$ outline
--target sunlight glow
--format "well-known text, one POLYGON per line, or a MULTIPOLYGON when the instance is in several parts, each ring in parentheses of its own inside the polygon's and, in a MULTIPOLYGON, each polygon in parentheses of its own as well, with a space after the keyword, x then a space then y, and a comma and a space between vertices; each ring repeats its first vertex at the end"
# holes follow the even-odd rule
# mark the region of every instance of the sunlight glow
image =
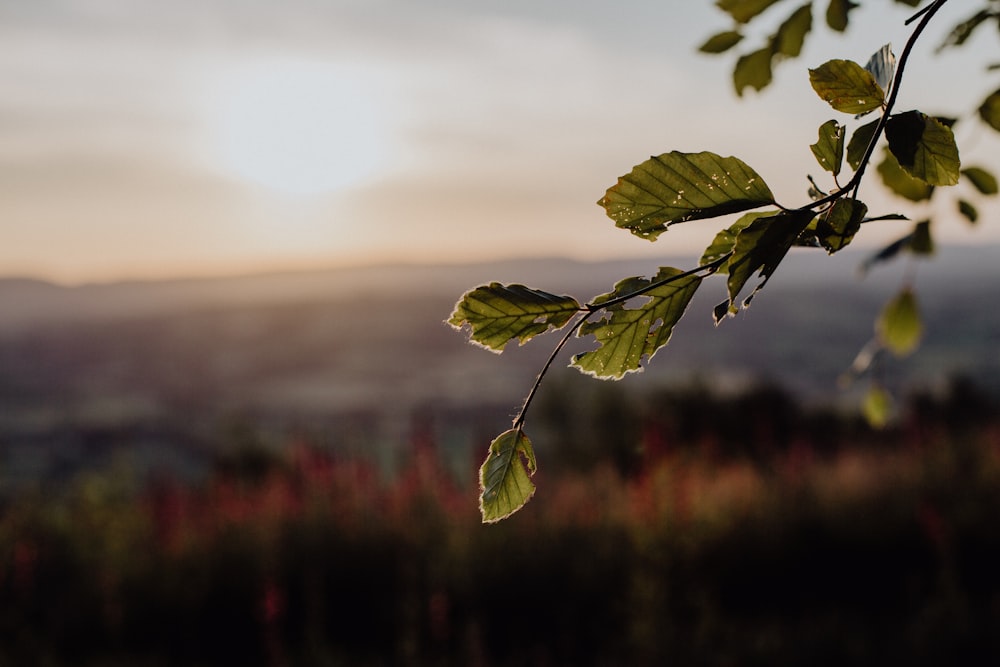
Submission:
POLYGON ((209 109, 214 158, 228 174, 288 194, 321 194, 337 191, 370 179, 384 162, 387 151, 384 115, 361 74, 330 63, 289 59, 272 59, 234 69, 221 77, 209 109))

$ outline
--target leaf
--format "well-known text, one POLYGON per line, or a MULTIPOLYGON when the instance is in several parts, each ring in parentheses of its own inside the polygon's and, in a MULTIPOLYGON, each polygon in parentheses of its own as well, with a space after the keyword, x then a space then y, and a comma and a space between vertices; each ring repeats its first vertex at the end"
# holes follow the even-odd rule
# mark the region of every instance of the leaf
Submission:
POLYGON ((649 159, 618 180, 598 203, 619 228, 624 228, 643 238, 654 240, 672 224, 734 213, 774 203, 774 197, 763 179, 751 168, 735 157, 723 157, 707 152, 688 154, 674 151, 649 159))
POLYGON ((921 180, 912 177, 903 170, 892 153, 886 150, 882 162, 878 165, 877 170, 886 186, 896 194, 912 201, 917 202, 930 199, 934 187, 921 180))
POLYGON ((873 255, 867 258, 860 264, 859 269, 862 275, 867 273, 874 265, 887 261, 898 255, 903 251, 908 249, 913 241, 914 236, 912 232, 911 233, 889 244, 873 255))
MULTIPOLYGON (((733 251, 733 256, 728 263, 729 276, 727 282, 729 297, 729 314, 735 313, 737 297, 753 273, 758 271, 763 280, 749 297, 743 301, 746 308, 752 298, 765 284, 800 234, 812 220, 814 215, 810 209, 782 212, 772 216, 757 218, 738 233, 733 251)), ((716 315, 717 324, 720 318, 718 309, 716 315)))
POLYGON ((965 200, 958 200, 959 213, 966 218, 970 223, 974 224, 978 222, 978 218, 979 216, 978 211, 973 204, 965 200))
POLYGON ((811 85, 818 95, 835 109, 846 113, 859 114, 879 108, 884 102, 884 92, 877 84, 872 74, 853 61, 836 59, 827 62, 815 69, 809 69, 811 85))
POLYGON ((508 517, 523 507, 530 499, 534 493, 535 487, 530 478, 536 472, 537 466, 532 444, 520 428, 505 431, 491 443, 488 456, 480 468, 480 509, 483 523, 494 523, 508 517))
POLYGON ((886 125, 886 136, 890 150, 897 159, 900 166, 912 176, 934 186, 948 186, 957 184, 960 173, 960 161, 959 154, 952 130, 939 120, 917 111, 911 111, 891 116, 886 125))
POLYGON ((817 226, 817 237, 821 245, 831 254, 835 253, 848 245, 860 229, 861 223, 868 211, 868 207, 862 202, 852 199, 841 198, 834 202, 825 216, 819 219, 817 226))
POLYGON ((826 17, 827 25, 833 30, 839 32, 844 32, 848 26, 849 20, 849 12, 860 5, 850 0, 831 0, 827 8, 826 17))
POLYGON ((800 55, 806 37, 812 26, 812 5, 811 1, 797 9, 793 14, 780 25, 773 39, 773 54, 794 58, 800 55))
POLYGON ((857 128, 848 143, 847 150, 847 160, 853 170, 857 170, 874 136, 879 120, 875 120, 857 128))
POLYGON ((981 194, 988 195, 996 195, 998 192, 998 183, 996 178, 991 172, 979 167, 969 167, 961 171, 961 174, 966 177, 981 194))
POLYGON ((660 348, 667 344, 674 326, 682 316, 702 279, 696 275, 684 275, 679 269, 664 267, 652 279, 630 278, 619 282, 613 291, 595 300, 595 305, 636 291, 665 280, 670 281, 651 289, 640 297, 647 301, 638 308, 626 308, 624 303, 609 307, 600 320, 584 323, 579 330, 578 336, 593 335, 600 345, 597 349, 576 355, 571 363, 583 372, 604 379, 619 379, 628 373, 640 371, 642 358, 651 359, 660 348))
POLYGON ((737 61, 733 72, 735 91, 741 97, 745 88, 750 87, 757 91, 763 90, 772 80, 772 50, 769 46, 740 57, 737 61))
POLYGON ((981 119, 996 131, 1000 132, 1000 88, 986 98, 978 110, 981 119))
POLYGON ((935 250, 934 242, 930 232, 930 220, 924 220, 919 222, 915 225, 913 234, 909 244, 909 249, 914 255, 927 256, 933 255, 935 250))
POLYGON ((748 22, 779 0, 719 0, 715 3, 719 8, 728 13, 739 23, 744 24, 748 22))
MULTIPOLYGON (((727 228, 717 233, 712 242, 705 250, 699 262, 700 267, 718 260, 733 250, 738 233, 757 218, 774 215, 777 211, 765 211, 763 212, 749 212, 743 215, 727 228)), ((728 262, 717 269, 715 273, 724 274, 728 272, 728 262)))
POLYGON ((492 351, 501 352, 509 341, 517 338, 521 344, 551 328, 561 328, 581 309, 576 300, 568 296, 559 296, 517 284, 507 286, 494 282, 486 286, 482 286, 468 292, 460 299, 447 323, 459 330, 467 323, 471 329, 470 340, 492 351))
POLYGON ((938 52, 950 47, 960 46, 965 43, 979 25, 990 18, 994 17, 997 15, 986 9, 982 9, 968 19, 956 25, 938 48, 938 52))
POLYGON ((841 171, 844 149, 844 139, 845 127, 833 119, 824 123, 819 129, 817 143, 809 146, 821 167, 836 176, 841 171))
POLYGON ((861 409, 863 415, 870 426, 876 429, 882 429, 888 424, 893 408, 893 400, 891 395, 884 389, 878 386, 873 386, 866 394, 863 400, 861 409))
POLYGON ((877 85, 880 87, 884 94, 888 94, 895 74, 896 60, 891 48, 891 44, 885 44, 876 52, 872 55, 864 68, 871 73, 877 85))
POLYGON ((896 297, 886 304, 876 322, 876 334, 880 342, 896 357, 905 357, 914 351, 918 345, 923 332, 923 328, 915 295, 911 289, 905 288, 896 297))
POLYGON ((739 43, 743 39, 743 35, 737 31, 725 31, 714 35, 709 38, 699 47, 699 51, 706 53, 717 54, 727 51, 739 43))

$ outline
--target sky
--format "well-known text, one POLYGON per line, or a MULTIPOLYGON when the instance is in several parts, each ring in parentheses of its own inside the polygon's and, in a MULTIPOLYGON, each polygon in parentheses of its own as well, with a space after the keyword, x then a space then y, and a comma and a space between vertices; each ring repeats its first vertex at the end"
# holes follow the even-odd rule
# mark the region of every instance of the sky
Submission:
MULTIPOLYGON (((887 40, 900 50, 908 32, 902 23, 913 10, 882 0, 865 0, 846 39, 818 28, 800 59, 779 65, 773 87, 737 98, 730 80, 734 54, 715 58, 696 54, 699 43, 732 22, 709 1, 491 0, 0 0, 0 276, 25 276, 67 283, 233 274, 392 262, 467 262, 556 255, 585 259, 696 255, 723 224, 711 220, 675 226, 654 244, 616 228, 595 203, 609 186, 648 156, 674 150, 737 155, 760 173, 783 204, 805 203, 806 173, 820 174, 808 147, 821 123, 836 116, 809 88, 806 68, 838 56, 863 62, 887 40)), ((996 55, 995 34, 978 35, 968 48, 932 58, 944 30, 969 14, 969 3, 952 2, 915 55, 896 108, 960 114, 975 108, 1000 77, 981 68, 996 55)), ((947 202, 938 236, 949 243, 1000 241, 996 205, 983 207, 984 218, 975 229, 957 219, 947 202)), ((965 164, 989 164, 999 145, 982 126, 969 121, 958 128, 965 164)), ((926 213, 872 188, 862 193, 872 212, 926 213)), ((744 43, 753 48, 797 3, 783 2, 765 15, 744 43)), ((875 245, 903 231, 896 222, 865 233, 860 242, 875 245)))

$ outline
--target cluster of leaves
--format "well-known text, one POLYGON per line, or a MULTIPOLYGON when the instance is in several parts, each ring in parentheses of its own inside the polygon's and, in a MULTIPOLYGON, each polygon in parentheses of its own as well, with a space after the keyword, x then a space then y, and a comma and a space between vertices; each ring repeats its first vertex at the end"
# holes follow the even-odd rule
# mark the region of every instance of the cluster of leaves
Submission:
MULTIPOLYGON (((611 291, 585 302, 521 285, 488 284, 469 291, 459 300, 448 322, 457 329, 468 328, 473 342, 498 353, 513 339, 521 344, 555 328, 566 330, 536 380, 511 428, 494 439, 480 471, 482 519, 491 523, 512 515, 532 497, 536 457, 524 427, 527 411, 547 369, 571 337, 593 338, 594 348, 574 356, 571 365, 596 378, 616 380, 639 370, 665 345, 705 277, 725 275, 728 298, 713 309, 716 324, 739 313, 765 285, 793 246, 821 248, 832 255, 848 245, 866 222, 906 218, 898 214, 869 216, 868 207, 857 198, 859 184, 877 148, 883 148, 878 171, 892 190, 915 201, 930 197, 936 187, 956 185, 963 176, 983 194, 996 194, 997 180, 981 166, 962 169, 951 121, 916 111, 895 112, 893 108, 906 60, 923 29, 947 0, 936 0, 912 19, 918 21, 898 63, 887 44, 864 66, 849 60, 831 60, 808 72, 813 90, 835 110, 856 119, 876 112, 878 118, 849 131, 846 122, 836 119, 823 122, 812 150, 820 167, 828 173, 834 187, 824 190, 810 178, 810 202, 794 208, 779 204, 764 179, 741 159, 708 153, 668 152, 645 161, 617 180, 598 202, 617 226, 651 242, 677 223, 743 213, 735 222, 718 232, 693 270, 664 267, 653 277, 629 277, 617 283, 611 291), (841 184, 845 162, 854 173, 841 184), (760 281, 748 288, 755 275, 760 281)), ((784 22, 764 50, 742 57, 735 76, 739 91, 742 83, 765 85, 762 63, 767 56, 767 73, 774 58, 798 55, 812 19, 810 2, 784 22)), ((877 322, 874 348, 907 355, 920 339, 920 321, 914 293, 907 287, 888 305, 877 322)), ((885 258, 904 249, 919 253, 931 252, 930 222, 918 222, 913 232, 881 253, 885 258)), ((778 0, 720 0, 718 5, 743 25, 778 0)), ((845 26, 853 3, 833 1, 827 14, 830 27, 845 26)), ((739 31, 715 35, 703 49, 721 51, 741 41, 739 31)), ((868 401, 867 408, 874 420, 884 414, 885 394, 868 401)), ((997 118, 982 110, 982 119, 995 127, 997 118)))

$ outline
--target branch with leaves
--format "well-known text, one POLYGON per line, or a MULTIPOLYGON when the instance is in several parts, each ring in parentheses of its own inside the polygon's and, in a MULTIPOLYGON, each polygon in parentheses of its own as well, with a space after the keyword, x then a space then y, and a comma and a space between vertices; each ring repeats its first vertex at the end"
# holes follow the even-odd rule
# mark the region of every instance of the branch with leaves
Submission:
MULTIPOLYGON (((470 290, 458 301, 448 323, 457 329, 469 329, 471 341, 499 354, 513 340, 523 345, 540 334, 566 328, 563 335, 539 373, 510 429, 494 439, 480 471, 480 506, 484 522, 500 521, 523 507, 536 490, 531 479, 537 467, 533 446, 524 429, 530 405, 552 364, 572 337, 593 339, 593 348, 572 357, 571 365, 595 378, 617 380, 640 370, 666 343, 704 279, 717 274, 726 276, 728 298, 713 310, 716 325, 740 312, 762 290, 793 246, 821 248, 831 255, 845 248, 866 223, 887 219, 906 219, 897 213, 872 217, 857 195, 867 167, 884 138, 885 149, 878 170, 885 181, 920 192, 958 183, 962 174, 983 194, 996 193, 996 180, 981 166, 963 170, 950 122, 915 110, 896 113, 894 107, 908 59, 922 32, 948 0, 935 0, 911 19, 915 26, 897 62, 888 44, 875 53, 865 66, 848 60, 831 60, 808 72, 812 89, 836 111, 859 118, 878 111, 879 117, 856 128, 847 141, 847 124, 835 119, 824 122, 811 149, 820 167, 829 174, 834 186, 825 192, 811 177, 810 201, 794 208, 778 203, 764 179, 741 159, 708 153, 667 152, 644 161, 618 180, 598 202, 617 226, 647 241, 654 241, 675 224, 743 213, 735 222, 718 232, 693 270, 663 267, 653 277, 632 277, 619 281, 611 291, 585 302, 521 285, 493 283, 470 290), (854 173, 844 184, 839 183, 845 160, 854 173), (754 276, 760 280, 743 296, 754 276)), ((919 318, 912 293, 903 293, 884 313, 878 324, 878 345, 899 354, 908 353, 919 336, 919 318)), ((797 55, 811 20, 811 4, 796 11, 770 41, 768 67, 774 54, 797 55)), ((717 4, 742 25, 779 0, 722 0, 717 4)), ((722 51, 740 42, 733 34, 710 38, 706 50, 722 51)), ((915 237, 930 226, 922 221, 907 242, 911 249, 919 247, 915 237)), ((845 16, 853 3, 833 2, 845 16)), ((737 88, 748 74, 736 73, 737 88)))

